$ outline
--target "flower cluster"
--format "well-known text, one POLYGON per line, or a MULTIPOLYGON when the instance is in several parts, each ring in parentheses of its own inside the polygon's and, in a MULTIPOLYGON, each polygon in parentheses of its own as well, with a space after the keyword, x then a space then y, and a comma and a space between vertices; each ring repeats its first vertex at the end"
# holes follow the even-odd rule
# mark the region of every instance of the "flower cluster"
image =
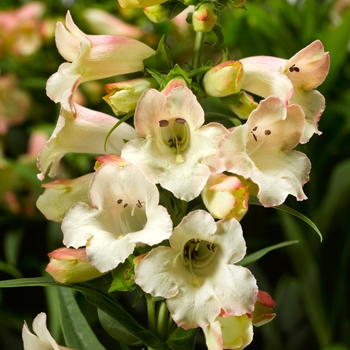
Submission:
MULTIPOLYGON (((95 278, 112 271, 131 259, 134 274, 132 284, 156 300, 164 300, 175 325, 185 329, 202 328, 209 349, 242 349, 250 343, 253 336, 252 325, 260 325, 272 319, 273 300, 267 294, 258 290, 257 282, 248 268, 238 265, 247 252, 240 221, 248 210, 249 196, 256 196, 264 207, 279 206, 290 193, 298 200, 307 199, 302 186, 309 180, 310 162, 306 155, 294 149, 298 144, 307 142, 314 133, 319 134, 318 122, 325 107, 324 98, 316 89, 326 77, 329 67, 329 57, 320 41, 315 41, 288 60, 261 56, 244 58, 238 61, 224 61, 210 67, 200 76, 183 69, 177 66, 171 66, 166 74, 157 72, 153 64, 159 53, 138 40, 114 35, 86 35, 77 27, 68 12, 65 24, 57 23, 56 40, 58 51, 67 60, 47 81, 47 95, 62 106, 56 128, 38 156, 39 179, 60 174, 60 161, 67 152, 98 154, 94 171, 76 179, 58 179, 44 185, 45 190, 36 205, 48 219, 62 223, 64 249, 51 253, 47 271, 60 283, 74 283, 95 278), (125 116, 121 119, 78 105, 75 96, 81 83, 142 71, 136 79, 107 84, 105 100, 117 116, 125 116), (241 122, 230 129, 216 121, 208 122, 200 100, 204 96, 216 97, 229 106, 241 122), (189 209, 197 201, 202 201, 201 209, 189 209)), ((216 12, 202 4, 194 11, 197 32, 211 31, 216 21, 216 12), (205 12, 213 23, 203 22, 205 12)), ((164 6, 163 1, 123 1, 122 6, 164 6)))

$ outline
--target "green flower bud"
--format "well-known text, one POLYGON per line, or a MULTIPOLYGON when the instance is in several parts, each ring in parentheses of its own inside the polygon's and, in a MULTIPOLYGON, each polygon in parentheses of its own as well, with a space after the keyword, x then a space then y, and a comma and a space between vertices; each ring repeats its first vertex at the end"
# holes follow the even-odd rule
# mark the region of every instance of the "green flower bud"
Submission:
POLYGON ((169 3, 164 3, 166 4, 161 4, 148 7, 144 8, 143 11, 145 14, 152 22, 157 23, 163 22, 169 19, 169 16, 171 12, 171 6, 169 6, 169 3))
POLYGON ((56 282, 63 283, 78 283, 94 279, 103 275, 104 274, 99 271, 93 266, 88 262, 85 248, 74 249, 68 248, 60 248, 48 254, 50 261, 45 270, 54 278, 56 282))
POLYGON ((203 79, 202 84, 206 93, 210 96, 217 97, 222 97, 238 93, 241 89, 244 77, 243 66, 240 61, 228 61, 222 63, 215 67, 211 69, 205 74, 203 79))
POLYGON ((207 32, 211 31, 216 23, 217 19, 217 14, 214 7, 211 3, 207 2, 209 3, 203 3, 194 11, 193 16, 193 27, 196 32, 207 32))
POLYGON ((227 103, 230 108, 239 118, 244 119, 248 119, 248 118, 252 111, 258 107, 258 103, 254 101, 253 97, 244 91, 240 91, 239 95, 241 103, 238 104, 234 103, 227 103))
POLYGON ((159 86, 153 78, 140 78, 137 79, 121 82, 114 83, 105 85, 105 89, 108 95, 102 98, 111 106, 116 116, 124 115, 136 109, 137 103, 140 97, 145 90, 149 88, 156 88, 159 86))

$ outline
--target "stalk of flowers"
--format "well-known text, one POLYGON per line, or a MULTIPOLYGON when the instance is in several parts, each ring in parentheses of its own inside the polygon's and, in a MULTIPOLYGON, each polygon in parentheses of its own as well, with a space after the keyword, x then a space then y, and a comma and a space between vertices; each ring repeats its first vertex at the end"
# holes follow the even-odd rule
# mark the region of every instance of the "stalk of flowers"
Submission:
MULTIPOLYGON (((45 191, 36 204, 47 218, 62 223, 64 250, 50 253, 51 261, 46 270, 59 282, 82 282, 102 275, 111 277, 106 288, 110 291, 138 289, 146 298, 149 308, 149 329, 162 339, 170 337, 176 328, 186 330, 201 328, 205 335, 208 349, 244 348, 252 341, 254 324, 261 325, 274 317, 272 298, 258 291, 257 282, 248 268, 238 265, 247 252, 240 221, 247 211, 249 196, 257 196, 262 205, 267 207, 281 205, 290 193, 299 200, 307 199, 302 186, 309 180, 310 162, 306 155, 294 149, 299 143, 307 141, 313 133, 318 133, 317 121, 324 108, 323 100, 315 89, 324 79, 328 71, 329 59, 318 42, 312 44, 288 61, 275 58, 249 58, 238 61, 226 61, 207 70, 202 79, 196 70, 200 54, 197 46, 194 55, 194 69, 187 72, 169 63, 168 73, 158 72, 152 65, 164 48, 155 51, 139 41, 113 36, 89 36, 79 30, 68 13, 65 26, 59 23, 56 32, 57 48, 66 60, 49 80, 47 86, 47 94, 62 107, 55 131, 40 153, 38 163, 41 180, 49 170, 50 177, 58 176, 60 159, 68 152, 103 154, 97 161, 94 172, 76 179, 60 179, 44 185, 45 191), (78 85, 83 82, 143 70, 144 77, 105 85, 107 95, 104 99, 120 119, 75 104, 73 94, 78 85), (229 129, 218 122, 206 122, 206 115, 197 92, 229 100, 235 95, 247 97, 242 124, 229 129), (160 320, 167 314, 167 325, 155 327, 155 313, 149 305, 159 301, 158 316, 160 320), (207 210, 189 208, 197 199, 202 200, 207 210), (248 97, 248 91, 264 98, 258 103, 248 97), (132 116, 133 126, 121 122, 132 116), (123 278, 128 280, 126 289, 123 278)), ((215 28, 217 8, 208 3, 198 5, 195 11, 196 24, 197 38, 203 39, 203 33, 215 28), (206 22, 206 10, 212 15, 206 22)), ((153 6, 163 2, 145 1, 142 5, 153 6)), ((127 3, 132 7, 138 7, 140 3, 127 3)))

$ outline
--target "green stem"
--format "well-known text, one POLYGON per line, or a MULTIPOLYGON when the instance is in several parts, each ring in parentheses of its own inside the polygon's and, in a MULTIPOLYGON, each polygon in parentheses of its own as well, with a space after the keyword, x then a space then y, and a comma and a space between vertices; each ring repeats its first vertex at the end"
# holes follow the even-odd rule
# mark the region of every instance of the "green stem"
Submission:
POLYGON ((148 325, 149 331, 150 331, 154 334, 155 334, 156 328, 156 321, 155 302, 152 296, 147 294, 145 295, 146 299, 147 307, 148 321, 148 325))
POLYGON ((196 32, 195 43, 194 45, 193 60, 192 62, 193 68, 198 68, 200 63, 200 59, 201 57, 204 40, 205 32, 196 32))
POLYGON ((160 339, 166 340, 167 335, 166 330, 167 332, 168 319, 169 313, 165 300, 164 300, 160 302, 160 303, 158 311, 156 336, 157 335, 160 339))

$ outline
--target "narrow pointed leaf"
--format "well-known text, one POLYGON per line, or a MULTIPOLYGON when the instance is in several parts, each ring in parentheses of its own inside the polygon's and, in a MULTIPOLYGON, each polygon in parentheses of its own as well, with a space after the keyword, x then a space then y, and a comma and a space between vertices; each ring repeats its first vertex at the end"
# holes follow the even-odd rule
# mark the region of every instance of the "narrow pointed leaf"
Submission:
POLYGON ((294 240, 292 241, 287 241, 271 246, 267 247, 256 252, 248 255, 243 258, 237 265, 246 266, 250 265, 255 262, 261 258, 270 251, 285 247, 290 245, 298 243, 300 241, 294 240))
POLYGON ((58 293, 60 305, 60 317, 61 325, 65 341, 68 347, 83 350, 103 350, 105 349, 98 340, 88 324, 77 303, 72 290, 60 287, 62 288, 58 288, 58 293))
MULTIPOLYGON (((307 217, 296 210, 293 209, 283 204, 272 208, 288 213, 302 220, 314 229, 319 236, 320 238, 321 243, 323 239, 323 238, 321 233, 316 225, 307 217)), ((249 199, 249 204, 262 206, 262 205, 258 200, 257 198, 253 197, 251 197, 250 201, 249 199)))

